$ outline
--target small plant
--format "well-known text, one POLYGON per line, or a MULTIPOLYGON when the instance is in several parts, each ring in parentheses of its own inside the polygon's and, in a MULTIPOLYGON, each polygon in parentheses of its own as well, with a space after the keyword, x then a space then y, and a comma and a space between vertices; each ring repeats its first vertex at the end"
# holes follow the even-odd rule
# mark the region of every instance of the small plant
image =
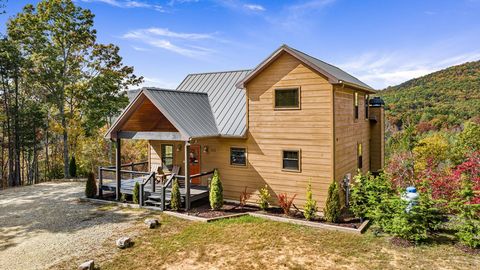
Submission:
POLYGON ((277 195, 278 202, 283 211, 285 215, 290 215, 290 209, 296 196, 296 194, 295 194, 289 199, 287 194, 286 193, 282 193, 277 195))
POLYGON ((181 200, 179 184, 177 179, 175 179, 172 186, 171 199, 171 201, 170 206, 171 204, 171 209, 176 211, 180 210, 181 206, 181 200))
POLYGON ((244 190, 241 194, 239 198, 239 203, 241 208, 243 208, 246 204, 249 197, 248 193, 247 192, 247 185, 244 190))
POLYGON ((135 182, 135 183, 132 195, 132 199, 135 204, 138 204, 139 202, 139 196, 140 186, 139 182, 135 182))
POLYGON ((454 207, 457 209, 458 215, 458 224, 456 227, 457 231, 456 235, 459 241, 463 244, 471 248, 480 248, 480 204, 472 203, 475 196, 473 189, 472 181, 467 178, 468 177, 463 176, 462 183, 463 188, 460 194, 461 199, 454 203, 454 207))
POLYGON ((127 202, 126 195, 127 194, 123 193, 121 195, 120 201, 123 202, 127 202))
POLYGON ((313 201, 313 196, 312 192, 311 183, 309 183, 307 187, 306 198, 306 202, 304 206, 304 215, 307 220, 311 220, 316 217, 315 216, 317 211, 317 203, 314 199, 313 201))
POLYGON ((209 193, 210 205, 212 209, 213 210, 217 210, 221 208, 222 208, 224 202, 223 201, 223 189, 221 181, 217 170, 215 170, 212 179, 210 187, 210 195, 209 193))
POLYGON ((95 177, 93 172, 89 172, 91 173, 88 173, 86 185, 85 192, 85 196, 88 198, 93 198, 95 197, 97 193, 97 189, 95 181, 95 177))
POLYGON ((330 186, 329 185, 328 194, 325 210, 324 208, 325 219, 329 222, 337 223, 339 221, 341 213, 341 206, 339 194, 339 190, 337 182, 334 180, 330 186))
POLYGON ((268 209, 269 205, 269 201, 271 197, 269 190, 267 185, 259 190, 259 197, 258 201, 259 207, 263 210, 264 210, 268 209))
POLYGON ((69 171, 70 177, 74 177, 73 178, 77 177, 77 168, 75 156, 72 156, 69 163, 69 171))

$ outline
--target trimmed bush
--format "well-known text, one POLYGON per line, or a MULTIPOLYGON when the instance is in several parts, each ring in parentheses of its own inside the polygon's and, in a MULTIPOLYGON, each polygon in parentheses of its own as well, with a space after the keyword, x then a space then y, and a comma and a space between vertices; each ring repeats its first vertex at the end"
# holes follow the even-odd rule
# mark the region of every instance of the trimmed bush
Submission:
POLYGON ((69 171, 70 177, 77 177, 77 168, 75 156, 72 156, 69 163, 69 171))
POLYGON ((139 182, 135 182, 134 188, 132 194, 132 199, 135 204, 138 204, 139 202, 139 198, 140 186, 139 182))
POLYGON ((268 209, 269 205, 269 201, 271 197, 269 190, 267 185, 259 190, 259 197, 258 201, 259 207, 263 210, 264 210, 268 209))
POLYGON ((175 179, 172 185, 171 200, 171 204, 170 202, 171 209, 176 211, 180 210, 181 206, 181 197, 179 184, 177 179, 175 179))
POLYGON ((224 202, 223 201, 223 189, 221 181, 217 170, 215 170, 212 179, 210 186, 210 192, 209 196, 210 204, 212 210, 217 210, 221 208, 222 208, 224 202))
POLYGON ((88 173, 86 185, 85 192, 85 196, 88 198, 93 198, 96 196, 97 192, 97 188, 95 180, 95 177, 93 172, 89 172, 91 173, 88 173))
POLYGON ((311 220, 316 217, 315 216, 317 211, 317 203, 314 199, 313 201, 313 196, 312 192, 311 183, 309 183, 307 187, 306 196, 306 202, 304 206, 304 215, 307 220, 311 220))
POLYGON ((326 205, 324 211, 325 218, 328 222, 332 222, 335 223, 339 221, 341 213, 341 206, 338 185, 336 181, 333 181, 328 190, 328 195, 326 205))

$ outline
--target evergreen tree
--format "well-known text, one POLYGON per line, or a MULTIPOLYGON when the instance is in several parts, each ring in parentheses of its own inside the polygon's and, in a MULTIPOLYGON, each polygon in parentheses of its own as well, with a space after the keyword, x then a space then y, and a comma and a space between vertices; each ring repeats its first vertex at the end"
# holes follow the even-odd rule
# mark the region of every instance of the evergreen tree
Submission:
POLYGON ((210 201, 210 205, 213 210, 217 210, 223 207, 223 189, 221 181, 217 170, 215 170, 210 186, 210 192, 209 196, 210 201))
POLYGON ((135 182, 134 188, 132 194, 132 199, 135 204, 138 204, 139 202, 139 198, 140 186, 139 182, 135 182))
POLYGON ((307 187, 306 198, 306 202, 304 206, 304 215, 307 220, 310 220, 314 218, 316 214, 317 210, 317 203, 314 199, 313 201, 313 196, 312 192, 311 183, 309 183, 307 187))
POLYGON ((88 174, 86 185, 85 194, 87 198, 91 198, 95 197, 97 193, 97 189, 95 179, 93 172, 88 173, 88 174))
POLYGON ((325 219, 329 222, 333 222, 335 223, 339 221, 341 213, 341 206, 339 194, 339 190, 337 182, 336 183, 335 179, 329 187, 328 191, 328 195, 325 209, 324 210, 325 219))
POLYGON ((171 209, 176 211, 180 210, 181 206, 181 197, 179 184, 177 179, 175 179, 172 186, 171 197, 171 201, 170 206, 171 204, 171 209))
POLYGON ((70 176, 75 178, 76 176, 77 178, 77 168, 75 156, 72 156, 70 160, 69 166, 69 170, 70 176))

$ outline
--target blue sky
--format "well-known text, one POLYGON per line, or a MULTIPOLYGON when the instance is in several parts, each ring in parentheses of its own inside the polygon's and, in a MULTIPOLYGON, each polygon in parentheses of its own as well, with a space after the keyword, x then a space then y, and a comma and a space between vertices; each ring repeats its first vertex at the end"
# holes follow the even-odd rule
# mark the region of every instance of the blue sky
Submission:
MULTIPOLYGON (((358 1, 352 0, 295 0, 291 1, 229 0, 74 0, 78 5, 92 10, 96 14, 95 23, 100 43, 113 43, 120 46, 125 63, 134 66, 136 74, 146 77, 144 85, 173 88, 189 73, 253 68, 279 46, 284 43, 340 67, 377 89, 392 85, 453 65, 480 59, 480 0, 397 0, 358 1)), ((15 15, 25 4, 39 2, 31 0, 8 0, 7 5, 7 14, 0 17, 0 32, 4 32, 6 17, 15 15)))

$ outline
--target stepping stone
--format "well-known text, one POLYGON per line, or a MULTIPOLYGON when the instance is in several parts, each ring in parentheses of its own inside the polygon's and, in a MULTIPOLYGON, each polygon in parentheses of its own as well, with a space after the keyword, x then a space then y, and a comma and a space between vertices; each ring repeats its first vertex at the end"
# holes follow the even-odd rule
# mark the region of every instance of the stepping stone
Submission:
POLYGON ((94 270, 94 260, 90 260, 88 261, 87 261, 81 264, 78 268, 80 270, 94 270))
POLYGON ((129 237, 120 237, 116 242, 117 247, 121 249, 127 248, 131 246, 132 244, 131 238, 129 237))
POLYGON ((147 219, 143 222, 151 229, 153 229, 160 225, 159 221, 157 220, 159 219, 147 219))

